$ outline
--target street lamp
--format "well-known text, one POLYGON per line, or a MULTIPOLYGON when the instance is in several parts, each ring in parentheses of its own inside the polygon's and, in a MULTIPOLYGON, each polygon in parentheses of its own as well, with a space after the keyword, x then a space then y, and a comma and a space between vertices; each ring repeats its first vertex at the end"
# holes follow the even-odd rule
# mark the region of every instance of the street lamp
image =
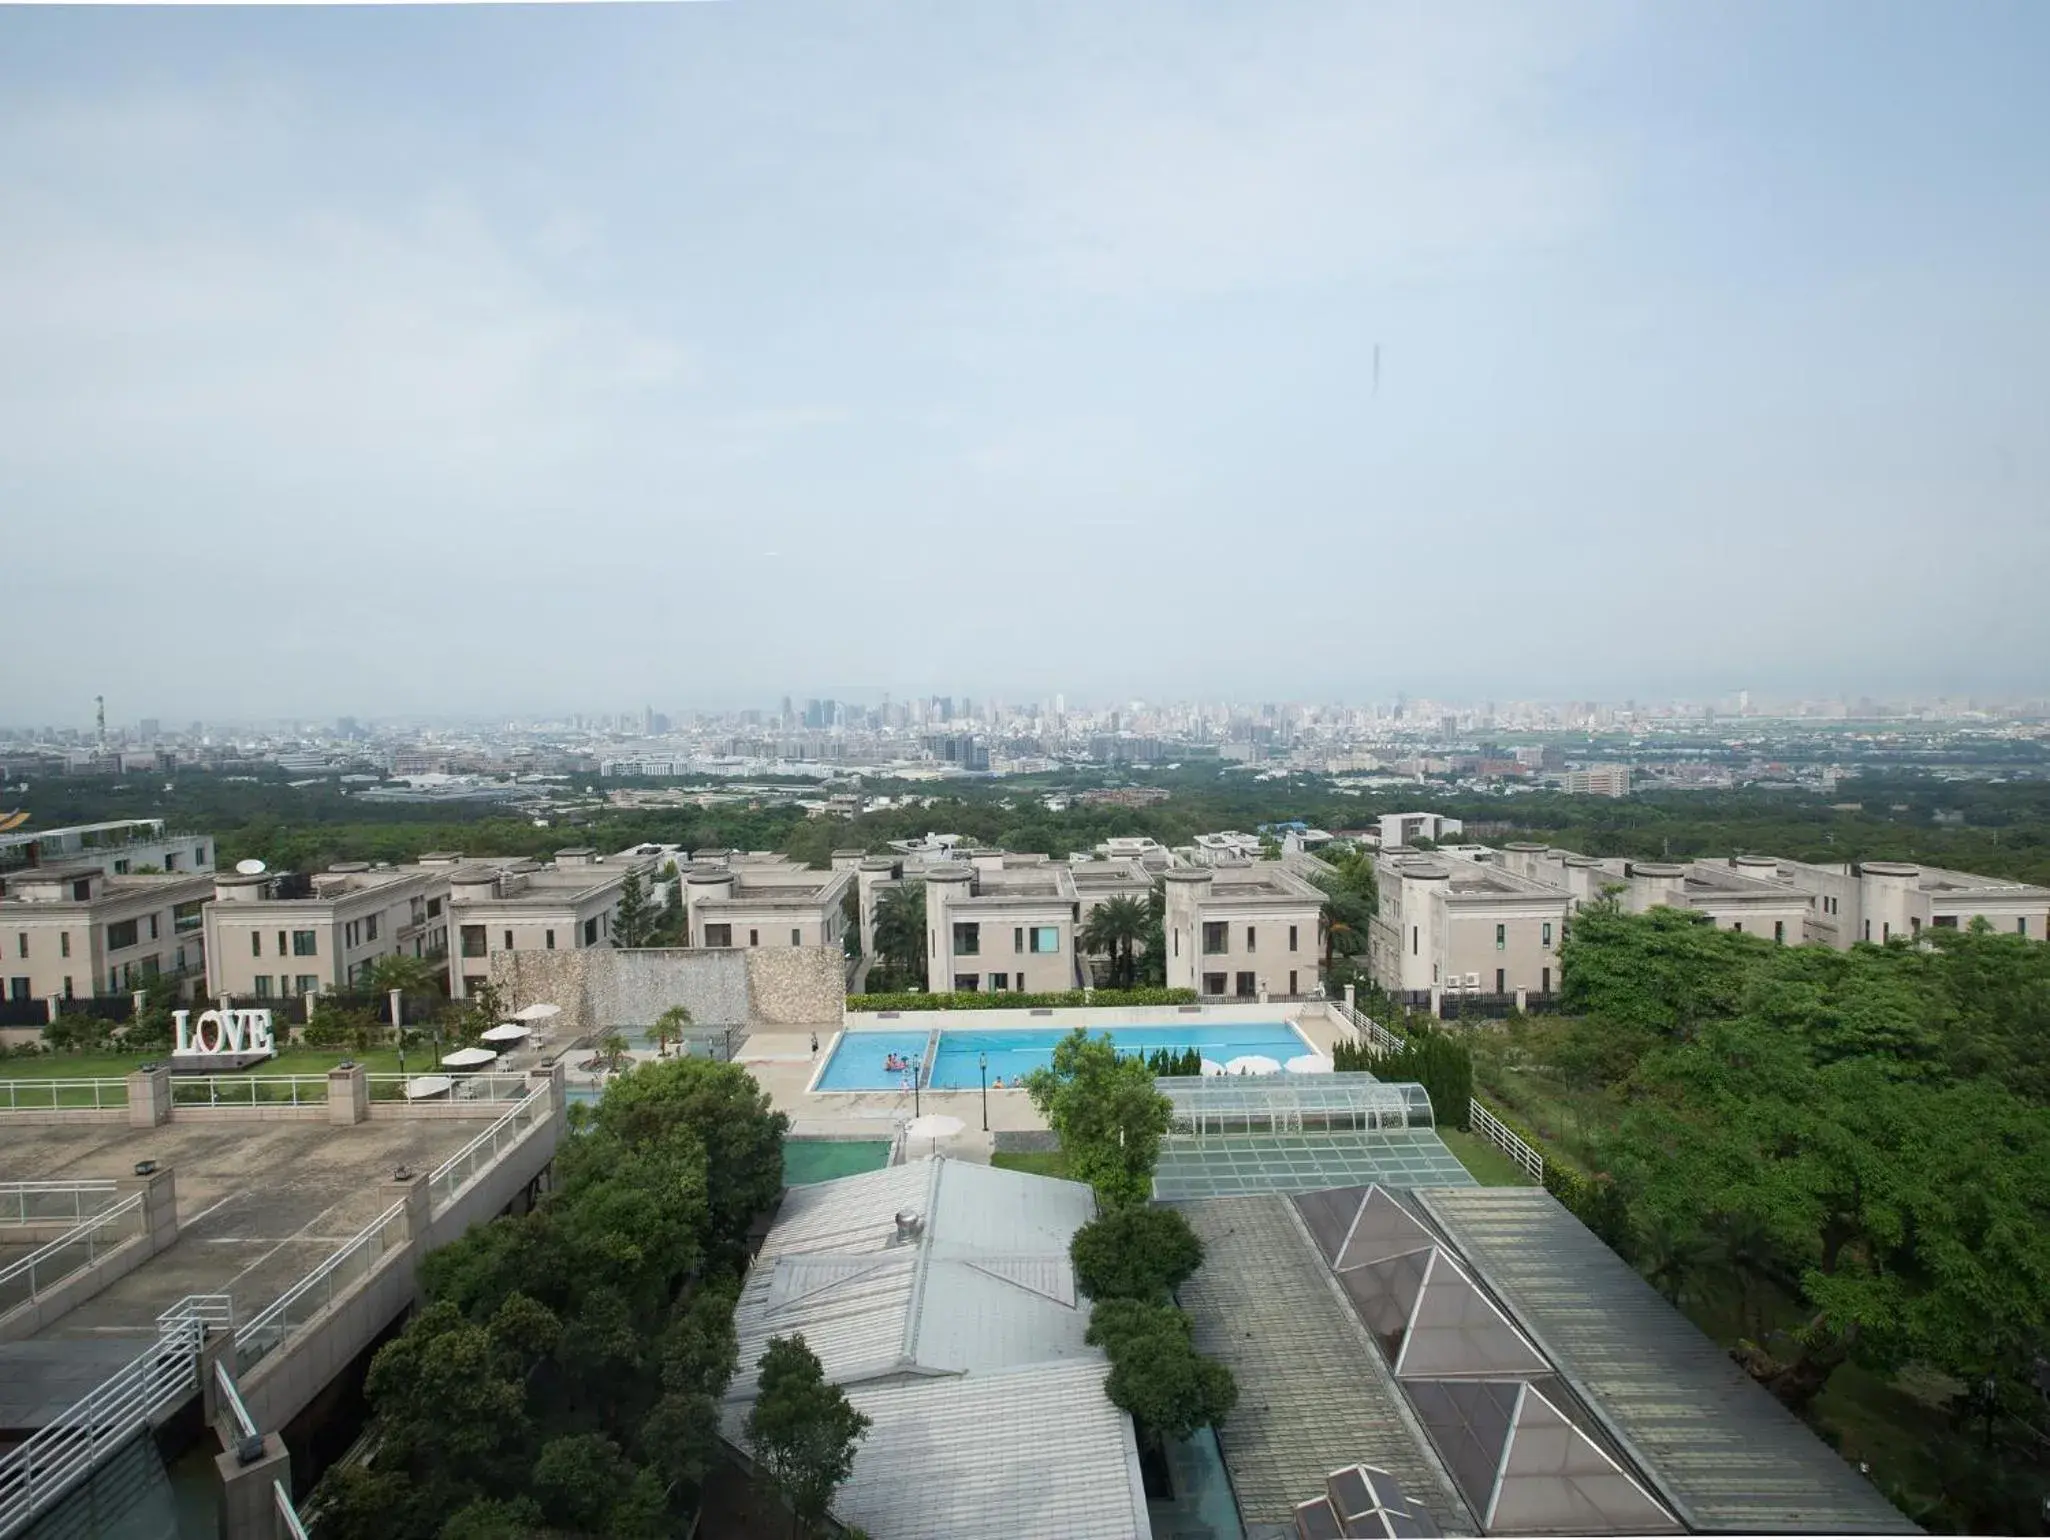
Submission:
POLYGON ((920 1082, 922 1078, 922 1059, 912 1061, 912 1073, 914 1097, 914 1117, 921 1116, 920 1082))
POLYGON ((987 1095, 987 1052, 980 1052, 978 1056, 982 1103, 982 1127, 985 1132, 989 1130, 987 1095))

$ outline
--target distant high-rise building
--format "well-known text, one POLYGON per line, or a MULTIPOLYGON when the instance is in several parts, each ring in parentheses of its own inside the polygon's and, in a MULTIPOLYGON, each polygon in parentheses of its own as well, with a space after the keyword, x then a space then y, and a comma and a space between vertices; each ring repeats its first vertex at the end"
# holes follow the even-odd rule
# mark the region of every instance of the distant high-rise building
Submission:
POLYGON ((161 736, 159 719, 145 718, 139 722, 139 734, 142 740, 146 743, 154 742, 161 736))

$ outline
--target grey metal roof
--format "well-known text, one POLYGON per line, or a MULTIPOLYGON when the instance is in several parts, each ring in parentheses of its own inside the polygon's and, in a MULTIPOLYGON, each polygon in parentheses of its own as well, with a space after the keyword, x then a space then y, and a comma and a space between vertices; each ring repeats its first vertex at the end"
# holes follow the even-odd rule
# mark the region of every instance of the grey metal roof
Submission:
POLYGON ((1296 1193, 1377 1184, 1401 1189, 1472 1184, 1475 1179, 1430 1127, 1278 1134, 1240 1134, 1195 1138, 1171 1135, 1162 1142, 1154 1179, 1154 1196, 1163 1201, 1269 1193, 1296 1193))
POLYGON ((1448 1534, 1474 1535, 1473 1521, 1358 1320, 1337 1293, 1328 1270, 1288 1202, 1277 1195, 1203 1199, 1177 1204, 1205 1243, 1205 1264, 1180 1291, 1180 1301, 1192 1316, 1197 1348, 1229 1366, 1239 1385, 1239 1402, 1219 1431, 1219 1440, 1248 1529, 1293 1525, 1296 1506, 1322 1492, 1329 1473, 1362 1461, 1390 1473, 1448 1534))
POLYGON ((803 1335, 832 1381, 848 1384, 890 1375, 979 1371, 1072 1358, 1101 1359, 1083 1340, 1088 1315, 1075 1287, 1067 1249, 1073 1234, 1095 1211, 1087 1185, 936 1158, 792 1189, 749 1274, 735 1316, 742 1360, 728 1399, 752 1397, 756 1361, 772 1336, 803 1335), (896 1215, 914 1213, 923 1223, 915 1237, 899 1237, 896 1215))
POLYGON ((1691 1529, 1738 1532, 1913 1533, 1918 1531, 1871 1484, 1803 1426, 1552 1197, 1538 1188, 1470 1188, 1412 1195, 1691 1529))

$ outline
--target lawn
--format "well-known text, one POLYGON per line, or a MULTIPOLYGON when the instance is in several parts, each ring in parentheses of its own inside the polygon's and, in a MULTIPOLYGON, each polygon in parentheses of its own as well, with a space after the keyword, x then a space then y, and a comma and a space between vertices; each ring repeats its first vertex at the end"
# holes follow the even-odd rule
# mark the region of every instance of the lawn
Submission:
POLYGON ((1060 1150, 1028 1152, 999 1152, 992 1154, 990 1164, 996 1167, 1050 1177, 1072 1180, 1065 1152, 1060 1150))
POLYGON ((1474 1134, 1449 1127, 1439 1127, 1438 1136, 1482 1186, 1534 1185, 1525 1171, 1494 1145, 1474 1134))
MULTIPOLYGON (((59 1052, 0 1057, 0 1080, 122 1078, 150 1062, 163 1063, 168 1055, 127 1052, 59 1052)), ((359 1063, 370 1073, 393 1073, 399 1070, 397 1049, 388 1047, 359 1052, 341 1049, 319 1049, 296 1045, 279 1051, 276 1057, 245 1072, 266 1075, 324 1074, 346 1059, 359 1063)), ((431 1049, 421 1048, 411 1055, 411 1069, 424 1072, 432 1056, 431 1049)))

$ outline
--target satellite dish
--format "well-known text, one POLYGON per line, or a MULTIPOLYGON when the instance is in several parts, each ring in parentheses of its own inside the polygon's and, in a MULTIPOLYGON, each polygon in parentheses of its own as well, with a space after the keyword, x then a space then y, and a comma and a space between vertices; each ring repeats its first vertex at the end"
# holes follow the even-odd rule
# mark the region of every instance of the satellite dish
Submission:
POLYGON ((236 870, 241 875, 257 875, 263 873, 266 869, 266 865, 262 860, 253 858, 245 858, 237 863, 236 870))

